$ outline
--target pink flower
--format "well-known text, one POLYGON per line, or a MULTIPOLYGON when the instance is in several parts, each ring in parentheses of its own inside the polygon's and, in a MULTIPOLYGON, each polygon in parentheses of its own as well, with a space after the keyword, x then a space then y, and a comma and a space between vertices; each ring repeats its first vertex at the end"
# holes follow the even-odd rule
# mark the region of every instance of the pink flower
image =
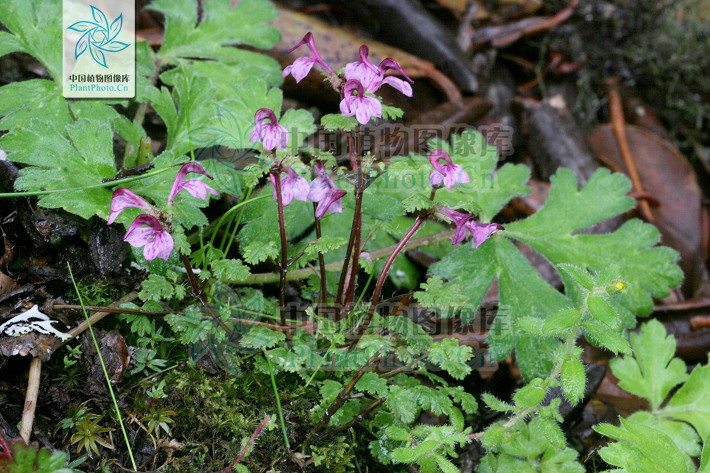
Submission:
POLYGON ((110 212, 108 220, 109 225, 113 223, 122 211, 128 208, 138 208, 149 211, 152 210, 152 206, 138 195, 127 189, 123 188, 118 188, 113 194, 110 207, 110 212))
POLYGON ((311 184, 310 191, 308 194, 308 199, 318 203, 315 213, 316 218, 322 218, 329 209, 331 213, 342 213, 342 198, 347 192, 337 187, 321 163, 316 163, 314 167, 319 177, 314 180, 311 184))
POLYGON ((172 237, 169 232, 165 230, 161 224, 155 217, 145 214, 141 214, 132 223, 123 239, 133 246, 138 248, 142 246, 145 247, 143 253, 146 260, 151 261, 157 257, 167 261, 174 247, 174 242, 172 237))
POLYGON ((387 58, 380 62, 379 68, 368 60, 369 48, 365 45, 361 45, 359 52, 361 60, 346 65, 345 70, 345 76, 346 80, 359 80, 368 93, 375 93, 383 84, 387 84, 398 90, 408 97, 412 97, 412 88, 410 84, 412 80, 395 60, 391 58, 387 58), (405 81, 393 76, 385 76, 386 71, 393 69, 400 73, 407 80, 405 81))
POLYGON ((335 75, 332 70, 318 53, 312 33, 308 32, 299 43, 287 52, 290 53, 301 46, 305 44, 307 45, 313 55, 312 57, 301 57, 295 60, 294 63, 283 69, 282 76, 284 78, 290 74, 293 76, 297 83, 307 76, 314 65, 317 64, 321 67, 330 75, 335 75))
POLYGON ((442 182, 447 189, 451 189, 456 183, 463 184, 470 182, 469 176, 459 165, 453 164, 451 159, 448 153, 441 149, 435 149, 429 156, 430 162, 434 168, 430 175, 430 185, 435 186, 440 185, 442 182), (440 164, 440 160, 444 160, 444 164, 440 164))
MULTIPOLYGON (((308 181, 304 178, 298 175, 292 167, 287 167, 285 170, 287 176, 283 178, 279 177, 281 185, 282 201, 284 206, 288 206, 293 199, 304 201, 307 200, 310 189, 308 181)), ((274 200, 278 200, 276 190, 276 176, 271 172, 270 178, 274 186, 273 197, 274 200)))
POLYGON ((340 103, 340 110, 343 116, 355 116, 358 122, 364 125, 368 123, 372 116, 380 118, 382 115, 382 105, 376 98, 364 95, 363 85, 357 80, 348 80, 343 87, 343 99, 340 103), (357 95, 352 95, 353 92, 357 92, 357 95))
POLYGON ((276 148, 281 149, 285 149, 288 143, 289 134, 285 127, 277 123, 277 119, 273 111, 267 108, 261 108, 255 114, 255 125, 250 135, 250 141, 255 142, 261 142, 265 150, 269 151, 276 148), (270 123, 264 123, 265 120, 269 120, 270 123))
POLYGON ((454 237, 450 238, 455 247, 466 238, 466 232, 469 232, 473 238, 472 241, 472 248, 477 248, 488 239, 491 235, 497 231, 504 229, 502 225, 495 223, 483 224, 475 221, 473 214, 468 214, 444 207, 440 211, 456 225, 456 231, 454 237))
POLYGON ((203 175, 210 179, 214 179, 205 170, 203 166, 196 162, 188 162, 181 167, 175 179, 168 198, 168 204, 172 205, 175 198, 182 190, 186 190, 194 197, 203 200, 207 200, 207 192, 217 196, 219 193, 208 185, 196 179, 183 180, 188 173, 195 173, 203 175))

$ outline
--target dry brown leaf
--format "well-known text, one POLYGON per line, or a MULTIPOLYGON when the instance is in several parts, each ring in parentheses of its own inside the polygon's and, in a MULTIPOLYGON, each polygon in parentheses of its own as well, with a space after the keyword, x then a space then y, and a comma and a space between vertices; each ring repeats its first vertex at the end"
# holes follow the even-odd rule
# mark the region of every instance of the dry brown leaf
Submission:
MULTIPOLYGON (((660 202, 660 206, 653 209, 655 224, 662 234, 662 244, 675 248, 681 255, 680 264, 685 273, 684 290, 688 295, 692 295, 705 279, 705 271, 701 255, 701 203, 702 195, 695 172, 687 160, 672 144, 649 131, 633 125, 626 125, 628 142, 638 169, 639 176, 645 190, 650 193, 660 202)), ((588 136, 588 142, 595 155, 606 165, 614 170, 626 171, 611 125, 602 125, 593 130, 588 136)))

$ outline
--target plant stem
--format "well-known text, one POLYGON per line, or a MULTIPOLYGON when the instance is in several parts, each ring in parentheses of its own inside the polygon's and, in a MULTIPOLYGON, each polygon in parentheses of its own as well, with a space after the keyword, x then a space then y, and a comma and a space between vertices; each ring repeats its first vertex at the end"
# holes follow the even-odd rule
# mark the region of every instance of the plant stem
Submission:
MULTIPOLYGON (((246 208, 247 207, 243 206, 240 211, 232 227, 231 223, 227 225, 227 230, 223 236, 222 243, 221 241, 220 247, 223 251, 226 256, 231 248, 231 246, 236 238, 236 234, 239 227, 241 223, 246 208), (225 238, 229 238, 227 242, 225 247, 225 238)), ((254 188, 250 187, 247 192, 244 201, 246 203, 259 199, 266 197, 268 197, 268 195, 261 196, 261 195, 251 200, 251 196, 254 188)))
POLYGON ((230 466, 229 466, 219 473, 228 473, 233 470, 235 466, 241 462, 247 455, 249 451, 253 446, 255 442, 257 437, 270 421, 271 419, 269 415, 266 415, 264 418, 256 428, 244 446, 230 466))
MULTIPOLYGON (((361 205, 361 199, 357 198, 358 187, 356 184, 355 193, 355 198, 356 202, 352 225, 345 257, 344 261, 344 265, 341 271, 341 275, 339 280, 338 289, 335 300, 335 320, 339 320, 343 300, 342 300, 345 288, 346 279, 349 274, 349 269, 350 259, 355 245, 357 220, 361 205)), ((356 172, 358 167, 357 162, 357 152, 352 131, 348 132, 347 135, 352 172, 356 172)))
POLYGON ((286 284, 287 260, 287 240, 285 226, 284 209, 280 175, 280 170, 276 174, 272 173, 277 199, 279 227, 281 246, 280 275, 279 281, 280 285, 279 297, 281 321, 282 326, 286 325, 285 289, 286 284))
POLYGON ((278 413, 284 439, 285 445, 287 450, 290 450, 290 444, 288 439, 288 435, 284 418, 279 394, 274 375, 272 366, 269 357, 264 349, 263 353, 268 365, 270 376, 275 397, 277 405, 278 413))
POLYGON ((203 289, 196 277, 194 273, 189 259, 186 255, 181 253, 180 256, 192 287, 194 297, 199 300, 203 307, 207 310, 213 321, 217 323, 226 333, 229 333, 229 329, 221 318, 209 305, 204 295, 203 289))
POLYGON ((99 345, 92 327, 80 292, 77 286, 70 264, 68 262, 67 264, 73 285, 81 306, 97 353, 107 384, 114 406, 117 418, 127 447, 133 470, 138 471, 132 450, 116 398, 110 378, 108 374, 102 354, 99 345))
POLYGON ((319 422, 314 428, 309 436, 309 440, 313 438, 313 436, 324 429, 332 417, 342 406, 348 398, 350 393, 361 377, 365 374, 372 364, 377 363, 377 355, 375 355, 365 363, 347 385, 345 386, 326 410, 323 416, 319 422))
MULTIPOLYGON (((424 218, 420 215, 416 219, 412 226, 400 241, 395 247, 392 253, 387 260, 383 269, 378 279, 367 315, 361 326, 358 328, 358 335, 362 335, 367 328, 373 316, 380 299, 381 292, 389 271, 396 258, 405 247, 407 243, 416 233, 424 222, 424 218)), ((437 190, 435 186, 430 193, 430 200, 433 201, 437 190)), ((357 342, 358 337, 355 336, 354 343, 357 342)))
POLYGON ((90 189, 114 187, 118 185, 154 176, 172 169, 172 166, 158 170, 149 172, 138 176, 134 176, 105 182, 98 184, 86 186, 82 186, 71 188, 40 191, 24 192, 0 193, 0 198, 8 198, 25 197, 38 196, 69 192, 90 189))
POLYGON ((343 303, 343 310, 350 310, 350 305, 353 299, 359 265, 359 258, 362 247, 361 245, 362 227, 362 203, 364 191, 364 183, 362 177, 362 172, 360 167, 357 172, 357 181, 355 194, 356 204, 355 208, 354 225, 355 239, 352 256, 352 261, 350 269, 350 274, 346 281, 347 282, 343 303))
MULTIPOLYGON (((320 292, 318 314, 322 316, 326 308, 327 300, 327 286, 325 264, 324 257, 321 251, 318 253, 320 277, 320 292)), ((313 204, 316 235, 319 241, 322 235, 320 220, 315 214, 316 213, 317 203, 314 202, 313 204)))

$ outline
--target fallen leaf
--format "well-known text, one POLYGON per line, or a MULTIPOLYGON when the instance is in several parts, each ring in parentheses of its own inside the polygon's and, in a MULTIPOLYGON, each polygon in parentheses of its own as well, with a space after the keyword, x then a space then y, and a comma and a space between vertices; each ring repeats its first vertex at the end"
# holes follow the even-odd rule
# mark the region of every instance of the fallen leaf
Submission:
MULTIPOLYGON (((702 282, 706 280, 706 272, 701 255, 702 226, 701 221, 701 205, 702 195, 694 169, 683 155, 672 144, 647 130, 633 125, 627 125, 626 130, 628 142, 634 158, 643 188, 659 201, 660 205, 652 210, 655 222, 662 235, 662 244, 672 247, 681 253, 680 265, 685 273, 685 279, 682 287, 687 296, 691 296, 702 286, 702 282)), ((613 170, 627 172, 611 125, 601 125, 588 134, 588 141, 592 150, 598 159, 613 170)))

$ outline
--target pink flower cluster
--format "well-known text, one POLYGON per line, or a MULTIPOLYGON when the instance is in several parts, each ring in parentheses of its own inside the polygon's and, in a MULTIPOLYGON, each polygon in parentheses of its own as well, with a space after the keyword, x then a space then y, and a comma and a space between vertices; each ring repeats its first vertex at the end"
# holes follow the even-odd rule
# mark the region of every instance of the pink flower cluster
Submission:
MULTIPOLYGON (((279 168, 271 172, 269 176, 274 187, 273 194, 273 199, 278 200, 276 191, 277 179, 281 189, 283 206, 288 206, 293 199, 304 201, 309 200, 318 204, 316 211, 316 218, 322 218, 329 209, 333 214, 342 212, 342 197, 347 193, 336 185, 321 163, 315 163, 314 168, 319 177, 315 179, 310 184, 291 167, 279 168), (282 177, 285 172, 286 176, 282 177)), ((269 109, 261 108, 255 114, 255 126, 249 139, 254 142, 261 142, 265 150, 282 149, 286 147, 288 139, 288 133, 283 126, 277 123, 277 119, 273 111, 269 109), (270 120, 264 125, 263 120, 270 120)), ((374 98, 366 97, 373 100, 379 104, 374 98)))
MULTIPOLYGON (((123 240, 137 248, 144 247, 143 253, 146 260, 151 261, 157 258, 168 259, 174 247, 174 243, 166 217, 154 207, 138 195, 125 188, 119 188, 114 192, 111 203, 108 224, 112 224, 121 212, 129 208, 138 208, 146 212, 137 216, 130 226, 123 240)), ((218 195, 217 191, 208 185, 196 179, 185 180, 185 176, 189 173, 200 174, 212 179, 200 164, 192 161, 183 165, 179 170, 168 197, 168 205, 172 205, 176 196, 184 189, 193 196, 202 200, 207 199, 207 193, 218 195)))
MULTIPOLYGON (((345 82, 342 86, 342 99, 340 103, 340 111, 343 116, 353 116, 363 125, 367 124, 373 117, 380 118, 382 114, 382 105, 373 95, 383 84, 388 84, 408 97, 412 97, 412 80, 395 60, 391 58, 383 59, 377 67, 368 60, 369 49, 366 45, 362 45, 359 50, 360 60, 346 65, 344 70, 345 82), (384 75, 391 70, 398 72, 405 80, 392 76, 384 75)), ((330 78, 336 75, 325 62, 317 50, 312 33, 308 32, 300 42, 288 51, 289 53, 305 44, 310 50, 313 56, 305 56, 297 59, 283 70, 283 78, 292 75, 297 83, 304 79, 315 65, 319 65, 330 78)))
MULTIPOLYGON (((476 221, 474 215, 457 211, 444 206, 441 211, 444 216, 453 222, 456 227, 455 235, 450 239, 455 247, 464 240, 468 232, 472 237, 472 248, 477 248, 494 233, 504 228, 498 223, 483 224, 476 221)), ((429 161, 434 169, 430 175, 430 184, 434 187, 443 184, 447 189, 451 189, 457 184, 470 183, 470 178, 460 165, 454 164, 449 154, 442 149, 436 149, 429 154, 429 161)))

